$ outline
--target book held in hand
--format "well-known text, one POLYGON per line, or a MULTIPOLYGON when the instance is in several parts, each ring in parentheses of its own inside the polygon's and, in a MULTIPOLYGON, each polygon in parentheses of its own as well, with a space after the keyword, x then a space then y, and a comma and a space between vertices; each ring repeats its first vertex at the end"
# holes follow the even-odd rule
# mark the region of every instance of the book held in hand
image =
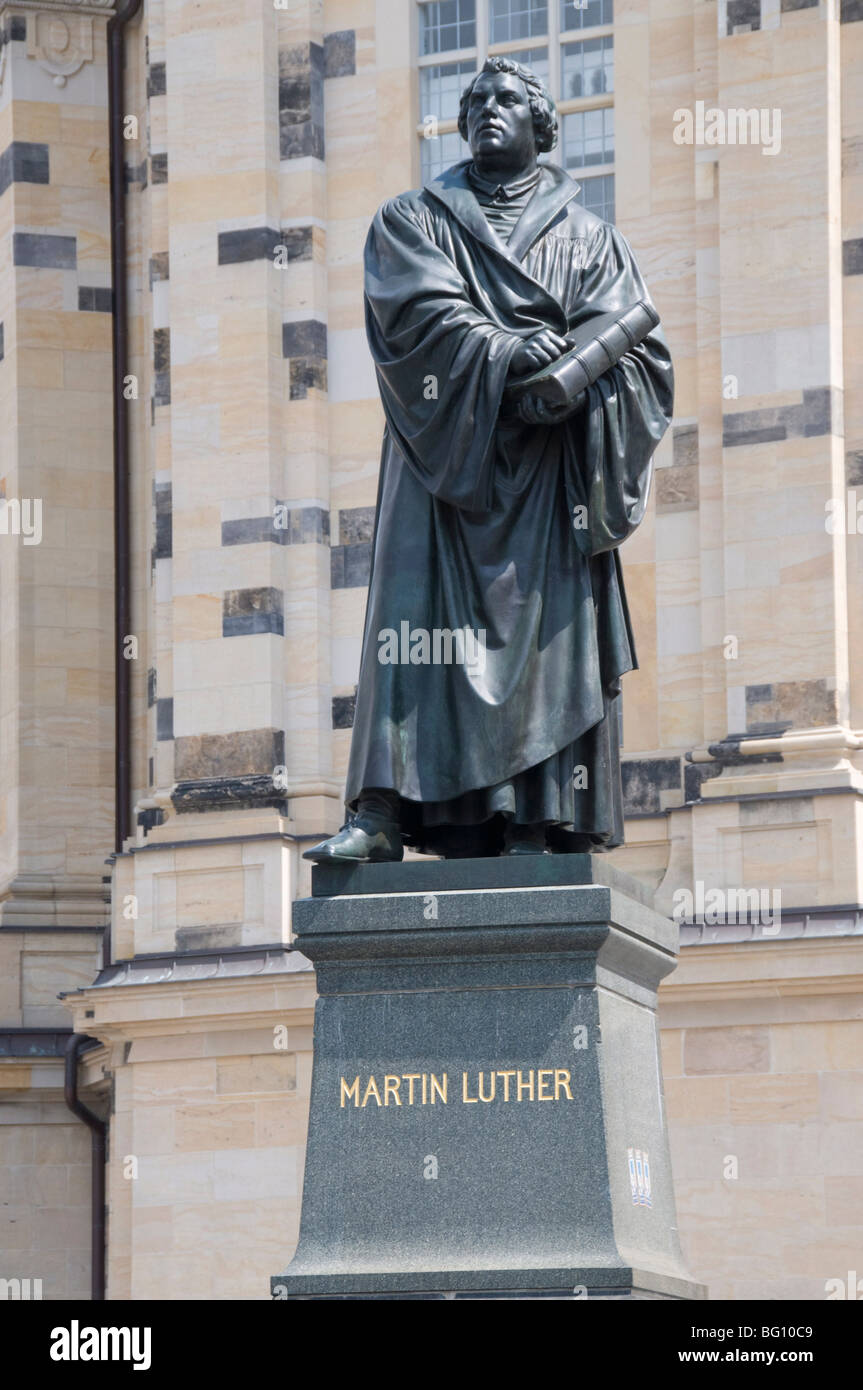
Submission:
POLYGON ((531 393, 553 405, 563 405, 574 400, 578 395, 618 362, 624 354, 639 344, 659 322, 659 316, 649 301, 643 300, 624 311, 599 314, 593 316, 566 335, 572 345, 571 350, 539 370, 511 384, 506 391, 506 399, 512 403, 531 393))

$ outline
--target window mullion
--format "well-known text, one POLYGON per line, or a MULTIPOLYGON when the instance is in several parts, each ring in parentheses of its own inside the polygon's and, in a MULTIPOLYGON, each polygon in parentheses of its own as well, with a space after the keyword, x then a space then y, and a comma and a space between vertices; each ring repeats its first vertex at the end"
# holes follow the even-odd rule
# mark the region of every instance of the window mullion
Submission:
POLYGON ((560 10, 560 0, 548 0, 549 89, 555 101, 559 101, 562 93, 561 82, 560 10))
POLYGON ((477 70, 480 71, 488 55, 490 30, 490 0, 476 0, 477 48, 477 70))

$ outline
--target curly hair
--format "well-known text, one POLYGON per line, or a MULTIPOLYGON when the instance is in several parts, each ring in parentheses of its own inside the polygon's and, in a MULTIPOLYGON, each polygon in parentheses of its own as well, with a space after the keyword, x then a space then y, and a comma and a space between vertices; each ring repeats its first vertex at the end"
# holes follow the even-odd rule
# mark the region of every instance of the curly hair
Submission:
POLYGON ((476 82, 483 73, 505 72, 517 76, 525 86, 532 115, 537 153, 544 153, 553 149, 557 141, 558 123, 555 102, 548 91, 534 72, 511 59, 504 56, 487 58, 480 73, 470 81, 461 96, 458 119, 458 130, 463 140, 467 141, 467 116, 470 97, 476 82))

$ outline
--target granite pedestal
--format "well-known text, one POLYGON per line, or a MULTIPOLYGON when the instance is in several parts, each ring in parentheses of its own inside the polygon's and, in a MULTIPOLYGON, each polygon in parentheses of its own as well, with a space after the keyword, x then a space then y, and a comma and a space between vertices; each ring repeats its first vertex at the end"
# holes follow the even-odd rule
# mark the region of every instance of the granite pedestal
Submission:
POLYGON ((294 905, 298 946, 316 965, 318 984, 310 1122, 299 1246, 287 1271, 271 1280, 275 1298, 699 1298, 705 1291, 688 1278, 679 1250, 663 1101, 655 990, 676 963, 678 927, 653 911, 647 891, 594 855, 554 855, 315 868, 312 897, 294 905))

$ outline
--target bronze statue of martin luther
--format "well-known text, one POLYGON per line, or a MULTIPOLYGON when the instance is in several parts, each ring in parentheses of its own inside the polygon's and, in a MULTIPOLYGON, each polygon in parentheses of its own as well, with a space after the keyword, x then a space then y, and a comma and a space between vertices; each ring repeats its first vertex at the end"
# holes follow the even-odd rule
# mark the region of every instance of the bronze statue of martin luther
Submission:
POLYGON ((654 451, 671 419, 674 377, 666 341, 658 327, 578 396, 553 406, 531 393, 508 405, 506 389, 568 351, 567 335, 597 313, 622 312, 648 295, 623 235, 576 202, 577 186, 563 170, 536 158, 556 144, 557 120, 553 101, 534 74, 507 58, 492 58, 462 96, 458 125, 473 158, 444 172, 425 188, 388 200, 373 219, 365 254, 366 323, 386 418, 368 602, 346 793, 348 821, 340 833, 305 853, 314 862, 400 860, 404 844, 444 857, 609 849, 623 842, 619 711, 621 675, 637 665, 617 549, 644 517, 654 451))

